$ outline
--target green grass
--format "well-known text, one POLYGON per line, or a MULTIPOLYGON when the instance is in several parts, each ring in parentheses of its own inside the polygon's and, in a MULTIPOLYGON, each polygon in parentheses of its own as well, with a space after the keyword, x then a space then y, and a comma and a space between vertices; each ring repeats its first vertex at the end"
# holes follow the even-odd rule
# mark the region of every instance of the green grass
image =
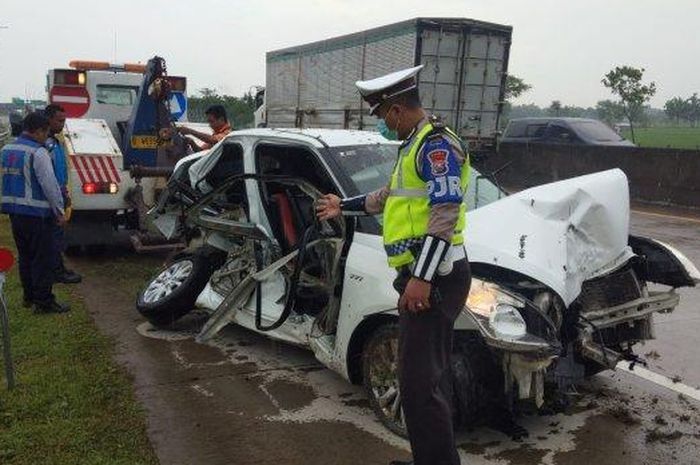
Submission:
MULTIPOLYGON (((70 301, 74 310, 67 315, 35 315, 21 306, 22 293, 15 266, 5 286, 5 294, 10 312, 13 356, 15 360, 17 387, 11 391, 7 390, 3 372, 0 376, 0 463, 4 465, 27 465, 32 464, 69 465, 138 465, 157 464, 157 460, 146 435, 145 414, 135 400, 129 377, 113 360, 113 349, 109 340, 98 332, 79 297, 64 286, 57 288, 59 297, 70 301)), ((13 245, 6 216, 0 216, 0 246, 13 245)))
MULTIPOLYGON (((650 128, 635 128, 636 144, 642 147, 654 147, 688 149, 700 149, 700 128, 678 127, 652 127, 650 128)), ((626 139, 631 140, 631 135, 629 130, 624 130, 622 134, 626 139)))

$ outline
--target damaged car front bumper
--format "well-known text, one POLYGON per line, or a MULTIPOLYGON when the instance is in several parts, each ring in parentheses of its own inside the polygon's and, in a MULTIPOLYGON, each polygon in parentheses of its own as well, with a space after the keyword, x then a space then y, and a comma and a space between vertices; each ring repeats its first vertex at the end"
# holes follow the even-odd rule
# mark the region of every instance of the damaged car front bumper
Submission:
POLYGON ((610 348, 611 344, 620 348, 622 343, 629 344, 654 338, 652 320, 654 312, 664 313, 673 311, 679 302, 680 298, 676 292, 672 290, 665 292, 651 292, 647 295, 626 303, 608 308, 588 312, 581 316, 582 323, 579 332, 580 351, 581 355, 607 368, 614 369, 620 361, 629 358, 629 355, 610 348), (621 334, 616 341, 615 334, 621 334), (621 342, 620 338, 626 339, 621 342))

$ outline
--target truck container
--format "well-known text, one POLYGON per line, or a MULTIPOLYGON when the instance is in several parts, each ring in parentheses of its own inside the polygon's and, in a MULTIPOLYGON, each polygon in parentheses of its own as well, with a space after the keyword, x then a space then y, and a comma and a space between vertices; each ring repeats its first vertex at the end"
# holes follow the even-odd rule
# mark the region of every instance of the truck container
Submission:
POLYGON ((366 129, 375 127, 376 119, 369 116, 369 107, 362 100, 355 86, 357 80, 371 79, 397 70, 422 64, 426 66, 419 76, 419 88, 423 105, 430 112, 441 117, 467 141, 472 149, 484 149, 493 145, 499 125, 499 120, 504 100, 512 27, 462 18, 419 18, 295 47, 268 52, 266 58, 266 84, 264 124, 269 127, 304 127, 366 129))

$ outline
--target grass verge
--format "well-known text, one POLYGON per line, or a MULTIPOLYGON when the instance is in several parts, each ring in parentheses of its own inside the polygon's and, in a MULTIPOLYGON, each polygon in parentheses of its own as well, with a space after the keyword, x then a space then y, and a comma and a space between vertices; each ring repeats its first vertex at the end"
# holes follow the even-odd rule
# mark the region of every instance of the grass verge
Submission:
MULTIPOLYGON (((696 149, 700 150, 700 128, 680 127, 653 127, 649 128, 635 128, 636 144, 642 147, 672 148, 685 149, 696 149)), ((631 140, 631 135, 629 130, 624 130, 622 134, 626 139, 631 140)))
MULTIPOLYGON (((13 357, 15 361, 17 387, 12 391, 7 391, 3 372, 0 383, 0 462, 4 465, 27 465, 31 464, 72 465, 140 465, 157 464, 157 460, 147 437, 144 412, 136 402, 128 374, 113 361, 113 349, 109 340, 98 332, 78 295, 65 286, 57 286, 58 296, 72 303, 73 311, 64 315, 36 315, 21 306, 22 293, 15 267, 8 277, 4 292, 10 312, 13 357)), ((0 245, 14 247, 7 218, 4 214, 0 219, 0 245)))

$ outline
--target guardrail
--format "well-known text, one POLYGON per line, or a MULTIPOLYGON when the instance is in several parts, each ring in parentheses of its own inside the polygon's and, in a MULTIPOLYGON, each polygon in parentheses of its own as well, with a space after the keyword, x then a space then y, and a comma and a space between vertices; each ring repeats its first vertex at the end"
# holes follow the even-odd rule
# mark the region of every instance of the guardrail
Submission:
POLYGON ((529 144, 504 143, 499 146, 498 151, 474 162, 475 166, 484 173, 489 173, 505 167, 498 173, 498 180, 503 185, 520 189, 614 168, 620 168, 628 177, 632 200, 649 203, 690 208, 700 208, 700 150, 688 150, 657 148, 591 146, 583 146, 556 144, 529 144))

